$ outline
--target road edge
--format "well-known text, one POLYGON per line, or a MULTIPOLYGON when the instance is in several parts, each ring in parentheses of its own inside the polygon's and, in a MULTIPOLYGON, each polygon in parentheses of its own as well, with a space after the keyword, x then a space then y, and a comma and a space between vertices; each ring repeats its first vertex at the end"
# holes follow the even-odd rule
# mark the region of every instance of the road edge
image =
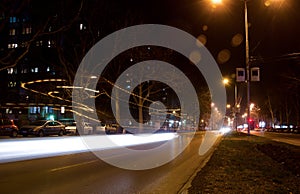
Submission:
POLYGON ((193 185, 191 184, 193 180, 201 169, 208 163, 214 152, 217 148, 225 136, 220 136, 216 141, 214 145, 212 147, 204 156, 205 159, 201 162, 199 166, 190 177, 186 182, 180 189, 177 193, 180 194, 188 194, 188 189, 193 185))

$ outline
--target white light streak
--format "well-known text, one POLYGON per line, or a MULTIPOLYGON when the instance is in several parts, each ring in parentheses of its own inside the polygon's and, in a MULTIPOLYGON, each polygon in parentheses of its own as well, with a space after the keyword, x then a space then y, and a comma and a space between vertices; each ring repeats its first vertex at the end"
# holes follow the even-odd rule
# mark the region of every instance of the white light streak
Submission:
POLYGON ((137 135, 137 136, 129 134, 113 135, 108 136, 111 141, 112 142, 108 142, 104 135, 95 135, 85 136, 85 141, 86 138, 90 141, 104 142, 99 146, 91 148, 87 147, 86 145, 80 136, 74 137, 70 136, 60 137, 49 137, 35 138, 9 139, 0 141, 0 163, 12 162, 32 159, 39 158, 43 158, 62 155, 69 154, 92 151, 93 150, 102 150, 128 146, 140 145, 145 144, 171 140, 177 137, 179 135, 172 133, 168 133, 166 134, 151 134, 137 135))

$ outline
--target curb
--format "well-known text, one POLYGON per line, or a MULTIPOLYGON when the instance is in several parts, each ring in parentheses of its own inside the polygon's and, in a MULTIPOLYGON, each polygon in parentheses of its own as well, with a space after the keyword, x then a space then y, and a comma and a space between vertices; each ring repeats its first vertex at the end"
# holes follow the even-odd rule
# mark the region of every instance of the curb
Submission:
POLYGON ((210 159, 214 152, 217 148, 219 144, 223 139, 226 136, 221 136, 216 142, 212 148, 205 154, 205 159, 201 162, 199 166, 186 182, 177 193, 180 194, 188 194, 188 189, 192 186, 192 182, 198 173, 207 163, 210 159))

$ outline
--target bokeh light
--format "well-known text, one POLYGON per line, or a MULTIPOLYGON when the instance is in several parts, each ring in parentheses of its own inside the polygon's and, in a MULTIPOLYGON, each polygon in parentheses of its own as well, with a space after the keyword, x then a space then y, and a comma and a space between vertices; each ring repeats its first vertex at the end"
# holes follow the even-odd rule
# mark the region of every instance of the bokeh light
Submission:
POLYGON ((190 53, 192 54, 189 55, 189 59, 194 63, 198 63, 201 59, 201 55, 198 51, 194 51, 190 53))
POLYGON ((197 46, 201 47, 202 45, 198 43, 200 42, 204 45, 206 45, 207 41, 207 37, 203 34, 202 34, 200 35, 199 35, 197 39, 199 42, 197 42, 197 46))
POLYGON ((238 47, 243 41, 243 35, 239 33, 235 35, 234 35, 231 41, 231 45, 234 47, 238 47))
POLYGON ((223 64, 227 62, 229 60, 231 56, 231 52, 227 49, 222 49, 224 50, 221 50, 218 54, 217 60, 219 64, 223 64))

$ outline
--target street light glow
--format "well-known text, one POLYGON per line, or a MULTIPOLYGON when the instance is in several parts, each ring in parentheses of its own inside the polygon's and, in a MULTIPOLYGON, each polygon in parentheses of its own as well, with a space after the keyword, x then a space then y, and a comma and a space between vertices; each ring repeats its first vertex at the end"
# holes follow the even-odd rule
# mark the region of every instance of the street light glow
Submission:
POLYGON ((223 84, 225 85, 229 84, 229 79, 225 78, 223 80, 223 84))
POLYGON ((212 3, 215 4, 221 4, 222 2, 222 0, 212 0, 212 3))
POLYGON ((283 0, 265 0, 264 5, 267 7, 271 6, 273 2, 274 3, 282 3, 285 1, 283 0))

